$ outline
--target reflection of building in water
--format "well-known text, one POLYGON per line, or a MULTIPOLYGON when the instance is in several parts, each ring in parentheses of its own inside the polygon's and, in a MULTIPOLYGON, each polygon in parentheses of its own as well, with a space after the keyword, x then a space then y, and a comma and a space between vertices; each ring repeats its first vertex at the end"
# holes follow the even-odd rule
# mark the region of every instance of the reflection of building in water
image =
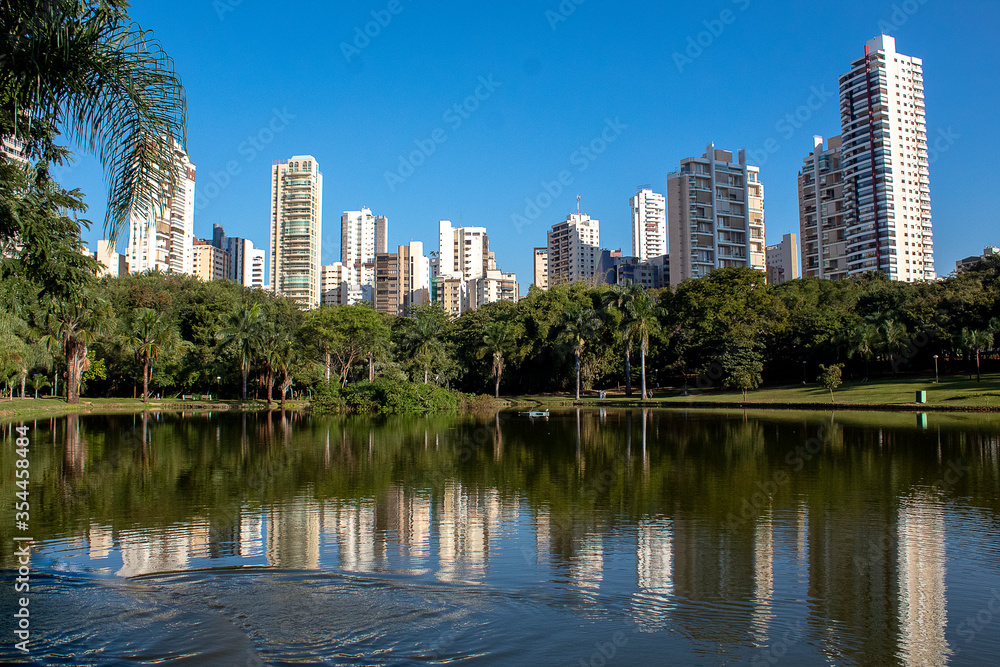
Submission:
POLYGON ((673 550, 672 529, 670 521, 665 519, 640 520, 637 530, 637 565, 638 585, 642 591, 651 594, 668 596, 673 594, 673 550))
POLYGON ((202 518, 187 524, 176 524, 166 528, 125 530, 119 532, 119 542, 123 565, 116 575, 126 577, 187 569, 190 558, 207 555, 209 524, 202 518))
POLYGON ((259 512, 254 512, 244 507, 240 519, 239 554, 244 557, 256 557, 263 554, 262 517, 259 512))
POLYGON ((754 607, 752 624, 756 639, 761 642, 766 642, 770 632, 770 626, 774 615, 772 607, 774 588, 774 549, 773 516, 769 509, 765 514, 761 516, 755 526, 754 547, 754 607))
POLYGON ((336 537, 340 568, 352 572, 369 572, 375 570, 376 566, 384 564, 384 545, 377 542, 375 530, 376 526, 375 505, 372 500, 364 499, 353 502, 341 502, 326 506, 323 513, 324 532, 332 532, 336 537))
POLYGON ((551 514, 549 506, 546 505, 539 508, 536 514, 535 521, 536 562, 540 563, 544 561, 551 548, 551 514))
POLYGON ((438 524, 439 566, 437 575, 442 581, 469 580, 482 577, 487 563, 490 541, 497 534, 501 508, 498 493, 494 488, 478 492, 469 492, 459 482, 449 481, 445 486, 439 512, 438 524))
POLYGON ((579 588, 590 589, 598 589, 603 579, 604 552, 603 535, 599 532, 588 532, 582 539, 576 554, 569 564, 571 578, 579 588))
POLYGON ((104 559, 109 557, 114 542, 112 528, 94 524, 90 524, 88 531, 89 551, 89 555, 92 560, 104 559))
POLYGON ((307 498, 299 498, 287 504, 270 506, 265 515, 267 519, 266 536, 266 555, 269 566, 297 569, 319 569, 319 506, 314 500, 307 498))
POLYGON ((397 541, 402 554, 414 558, 426 557, 428 553, 431 519, 431 501, 428 495, 408 495, 405 487, 394 484, 376 504, 376 528, 386 533, 384 539, 397 541))
POLYGON ((945 573, 945 529, 943 512, 938 504, 923 493, 904 500, 899 510, 898 536, 899 585, 900 654, 905 664, 944 665, 950 652, 945 638, 946 616, 945 573))

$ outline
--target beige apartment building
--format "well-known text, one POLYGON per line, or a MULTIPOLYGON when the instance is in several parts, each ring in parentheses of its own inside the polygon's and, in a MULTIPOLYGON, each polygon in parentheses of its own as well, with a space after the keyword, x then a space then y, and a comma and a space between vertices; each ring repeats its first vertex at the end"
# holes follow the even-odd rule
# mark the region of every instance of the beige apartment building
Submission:
POLYGON ((849 276, 847 257, 847 203, 842 160, 842 140, 840 136, 828 138, 825 150, 822 136, 815 136, 813 142, 814 150, 806 159, 798 177, 798 186, 802 273, 804 277, 816 277, 842 281, 849 276))
POLYGON ((305 155, 275 162, 272 168, 270 245, 271 261, 270 282, 272 291, 276 294, 294 299, 303 309, 317 308, 320 304, 321 247, 322 241, 322 196, 323 176, 314 157, 305 155))
POLYGON ((703 157, 682 159, 679 171, 669 174, 667 185, 667 211, 670 245, 670 285, 678 285, 685 279, 704 277, 717 268, 748 267, 761 271, 765 270, 763 187, 759 179, 759 168, 748 164, 745 149, 738 152, 738 160, 734 161, 732 151, 716 150, 714 144, 709 144, 703 157))
POLYGON ((210 242, 206 240, 194 239, 193 244, 193 275, 204 281, 231 279, 231 256, 226 250, 216 247, 210 242))

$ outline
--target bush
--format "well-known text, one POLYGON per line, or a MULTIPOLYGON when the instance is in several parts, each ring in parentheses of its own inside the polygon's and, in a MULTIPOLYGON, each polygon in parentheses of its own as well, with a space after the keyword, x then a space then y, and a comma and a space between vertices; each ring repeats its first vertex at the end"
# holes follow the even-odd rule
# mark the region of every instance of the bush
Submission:
POLYGON ((432 384, 420 384, 385 378, 378 378, 372 382, 365 381, 351 384, 341 390, 336 387, 316 393, 312 406, 314 411, 319 414, 346 412, 361 414, 424 414, 458 409, 465 397, 464 395, 432 384))

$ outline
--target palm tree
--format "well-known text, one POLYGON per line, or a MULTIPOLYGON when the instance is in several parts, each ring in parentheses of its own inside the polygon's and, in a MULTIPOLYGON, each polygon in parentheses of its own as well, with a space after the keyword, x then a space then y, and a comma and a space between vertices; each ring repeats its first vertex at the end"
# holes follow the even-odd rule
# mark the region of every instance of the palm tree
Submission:
POLYGON ((893 377, 897 376, 896 375, 898 363, 896 357, 896 353, 904 348, 908 342, 907 330, 904 324, 892 319, 885 319, 880 328, 883 335, 883 341, 893 377))
POLYGON ((87 307, 82 300, 78 303, 60 302, 55 304, 47 316, 47 332, 41 339, 43 343, 49 346, 58 345, 63 350, 66 362, 67 404, 78 404, 80 399, 79 393, 82 375, 89 369, 90 363, 87 357, 88 346, 101 334, 105 332, 113 317, 107 305, 103 304, 95 308, 87 307))
POLYGON ((512 351, 517 336, 517 332, 514 324, 506 321, 492 321, 484 329, 483 341, 480 350, 480 354, 490 354, 492 358, 492 376, 495 382, 495 398, 499 398, 499 389, 504 363, 504 356, 512 351))
POLYGON ((647 396, 645 362, 648 353, 650 337, 661 330, 660 318, 664 310, 658 306, 655 299, 647 292, 643 291, 628 303, 628 317, 626 328, 630 340, 636 339, 640 342, 641 360, 641 371, 642 395, 644 400, 647 396))
POLYGON ((963 328, 960 339, 962 347, 975 353, 977 382, 981 382, 980 365, 980 352, 991 349, 994 343, 994 336, 992 332, 987 330, 971 330, 967 328, 963 328))
POLYGON ((430 309, 421 309, 416 312, 414 323, 404 336, 406 346, 423 366, 424 376, 423 383, 428 384, 430 366, 434 358, 435 354, 443 343, 444 323, 441 313, 437 313, 430 309))
POLYGON ((143 402, 148 402, 149 392, 149 382, 153 361, 157 359, 161 353, 179 344, 180 339, 176 330, 163 314, 148 308, 140 308, 134 312, 134 318, 126 339, 127 347, 133 351, 143 362, 143 402))
POLYGON ((217 338, 223 346, 234 346, 240 359, 242 376, 242 401, 247 399, 247 381, 253 360, 262 342, 264 331, 265 314, 258 303, 252 305, 245 303, 238 309, 230 313, 224 318, 222 326, 217 333, 217 338))
POLYGON ((614 285, 607 294, 604 302, 623 314, 622 335, 625 346, 625 360, 626 396, 632 396, 630 356, 632 341, 631 330, 629 326, 630 310, 631 306, 645 291, 641 284, 630 281, 625 285, 614 285))
POLYGON ((49 386, 51 386, 48 379, 44 374, 36 373, 29 381, 34 392, 34 398, 37 399, 39 390, 43 389, 49 386))
POLYGON ((602 323, 594 309, 579 306, 567 311, 564 317, 562 336, 573 351, 575 358, 576 392, 576 400, 580 400, 581 368, 581 358, 586 346, 586 342, 598 332, 602 323))
MULTIPOLYGON (((284 370, 284 379, 289 380, 288 366, 291 362, 292 343, 287 333, 278 330, 270 323, 265 323, 260 337, 258 353, 264 367, 264 374, 266 387, 267 407, 271 407, 273 388, 278 372, 284 370)), ((284 390, 282 396, 282 405, 284 401, 284 390)))
POLYGON ((109 193, 105 224, 112 245, 127 228, 130 212, 159 204, 161 185, 176 178, 173 153, 175 138, 184 144, 186 116, 185 92, 171 59, 152 36, 129 20, 126 0, 39 0, 0 3, 0 24, 6 37, 0 44, 0 131, 25 142, 28 157, 38 158, 42 175, 50 162, 61 163, 67 152, 54 144, 58 126, 99 160, 106 171, 109 193))
POLYGON ((848 356, 852 358, 856 356, 860 356, 865 359, 866 367, 865 381, 869 381, 870 371, 870 361, 877 348, 879 339, 879 333, 877 329, 874 325, 865 322, 857 325, 849 332, 849 347, 848 356))

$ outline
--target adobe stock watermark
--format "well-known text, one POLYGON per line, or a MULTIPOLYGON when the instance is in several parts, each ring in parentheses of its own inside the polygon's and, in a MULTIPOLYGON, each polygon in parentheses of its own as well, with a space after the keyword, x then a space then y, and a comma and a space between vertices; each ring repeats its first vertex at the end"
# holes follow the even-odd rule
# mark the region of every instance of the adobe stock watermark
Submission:
POLYGON ((963 136, 955 132, 950 125, 948 128, 938 129, 936 135, 932 138, 929 137, 927 141, 928 159, 928 164, 932 164, 938 160, 943 154, 948 152, 963 136))
POLYGON ((249 136, 237 146, 237 153, 243 157, 243 161, 232 159, 227 162, 224 170, 210 173, 208 177, 210 182, 198 189, 195 199, 195 211, 202 211, 230 185, 233 179, 241 174, 243 170, 243 164, 248 164, 252 162, 264 151, 265 147, 274 141, 276 135, 284 131, 296 116, 288 112, 287 108, 273 109, 270 121, 254 134, 249 136))
POLYGON ((448 126, 435 128, 426 137, 414 140, 415 149, 406 154, 400 154, 398 164, 394 171, 384 171, 384 178, 391 191, 395 192, 397 186, 406 182, 449 138, 448 131, 455 132, 480 108, 481 104, 491 98, 503 84, 490 75, 478 77, 478 84, 472 93, 461 101, 448 107, 442 115, 442 121, 448 126))
MULTIPOLYGON (((738 12, 728 8, 722 10, 717 18, 703 21, 704 30, 688 36, 686 42, 686 46, 683 52, 675 51, 672 55, 672 59, 679 73, 683 74, 686 67, 692 64, 708 49, 713 46, 725 31, 727 27, 735 23, 738 17, 738 12)), ((740 12, 745 11, 751 6, 752 0, 730 0, 740 12)))
POLYGON ((227 14, 235 11, 236 7, 242 4, 243 0, 213 0, 212 5, 220 21, 224 21, 227 14))
POLYGON ((891 14, 886 18, 881 19, 878 23, 878 28, 882 34, 891 34, 906 24, 914 15, 918 13, 922 6, 926 4, 929 0, 905 0, 903 3, 893 4, 891 14))
POLYGON ((579 665, 582 667, 604 667, 618 655, 619 650, 628 644, 628 638, 625 632, 619 630, 612 635, 609 641, 605 642, 596 641, 594 650, 589 659, 580 658, 579 665))
MULTIPOLYGON (((517 233, 521 234, 524 228, 535 223, 541 216, 565 191, 575 181, 574 170, 563 169, 556 173, 553 179, 541 181, 539 193, 524 200, 525 208, 521 211, 511 215, 511 221, 517 233)), ((597 136, 571 153, 568 160, 571 167, 576 167, 575 172, 579 174, 586 172, 595 161, 630 127, 621 122, 619 117, 605 119, 605 125, 597 136)))
POLYGON ((761 167, 768 162, 770 156, 780 151, 782 147, 779 138, 786 141, 792 139, 814 116, 832 98, 839 101, 839 93, 828 89, 826 84, 811 86, 808 97, 800 105, 777 120, 773 126, 777 135, 767 139, 760 148, 747 151, 748 162, 756 166, 761 167))
POLYGON ((796 620, 788 630, 783 634, 781 638, 774 642, 769 646, 761 650, 754 658, 751 664, 755 667, 762 667, 776 664, 786 656, 790 648, 799 643, 805 635, 805 629, 801 620, 796 620))
MULTIPOLYGON (((1000 591, 993 589, 990 597, 984 606, 975 614, 964 619, 957 629, 958 634, 963 640, 966 645, 971 644, 978 635, 989 628, 997 615, 1000 615, 1000 591)), ((958 654, 961 649, 955 649, 954 654, 958 654)), ((995 629, 991 632, 996 633, 995 629)))
POLYGON ((352 59, 361 55, 362 51, 370 46, 392 22, 394 17, 402 13, 405 7, 401 0, 389 0, 384 9, 374 10, 370 12, 372 20, 367 22, 362 26, 355 26, 351 41, 341 41, 339 45, 340 50, 347 63, 351 63, 352 59))
POLYGON ((562 0, 555 9, 546 10, 545 17, 553 31, 556 31, 560 24, 566 22, 576 11, 579 6, 585 3, 586 0, 562 0))

